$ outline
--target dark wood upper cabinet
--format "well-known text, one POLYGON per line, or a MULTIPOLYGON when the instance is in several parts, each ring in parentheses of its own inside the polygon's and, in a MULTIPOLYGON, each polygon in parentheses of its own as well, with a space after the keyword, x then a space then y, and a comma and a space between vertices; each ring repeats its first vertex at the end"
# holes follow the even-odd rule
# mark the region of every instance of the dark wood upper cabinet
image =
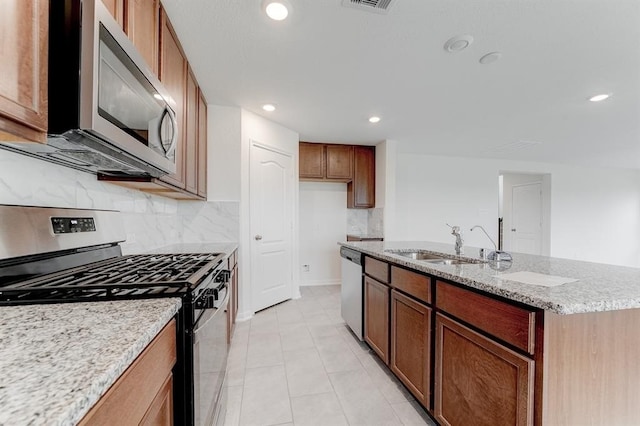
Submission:
POLYGON ((48 106, 47 84, 48 72, 48 1, 24 0, 5 0, 2 4, 2 13, 0 13, 0 26, 2 33, 0 40, 0 49, 2 56, 0 63, 0 140, 46 142, 48 106))
POLYGON ((317 180, 323 180, 325 172, 325 157, 324 153, 325 149, 325 145, 321 144, 309 143, 301 142, 299 145, 299 175, 300 179, 317 180))
POLYGON ((348 183, 347 208, 371 208, 375 207, 375 147, 369 146, 354 146, 354 176, 352 182, 348 183))
POLYGON ((343 145, 326 145, 326 179, 346 180, 348 181, 353 178, 353 146, 343 145))
POLYGON ((348 194, 347 203, 347 208, 375 208, 375 146, 361 146, 299 142, 299 177, 301 181, 325 181, 346 182, 348 194))
POLYGON ((186 95, 187 73, 187 62, 171 25, 163 9, 161 9, 160 54, 160 73, 159 77, 165 88, 174 101, 172 105, 175 109, 179 132, 178 141, 175 153, 176 157, 176 172, 170 175, 166 175, 160 178, 161 180, 179 188, 185 189, 185 168, 184 166, 186 149, 185 136, 185 111, 186 95))
POLYGON ((534 361, 507 348, 459 323, 440 314, 436 314, 436 326, 435 417, 442 425, 477 425, 482 426, 509 425, 524 426, 533 424, 534 396, 534 361))
POLYGON ((194 77, 190 69, 187 75, 186 94, 186 120, 185 139, 186 143, 185 150, 185 188, 188 192, 197 193, 198 189, 198 117, 199 91, 194 77))
POLYGON ((124 17, 124 28, 129 38, 150 67, 154 74, 158 75, 158 70, 159 62, 158 58, 159 46, 159 32, 160 9, 158 0, 127 0, 124 17))
POLYGON ((199 91, 198 102, 198 131, 197 135, 198 139, 198 187, 197 194, 203 198, 207 198, 207 162, 208 126, 207 103, 201 91, 199 91))

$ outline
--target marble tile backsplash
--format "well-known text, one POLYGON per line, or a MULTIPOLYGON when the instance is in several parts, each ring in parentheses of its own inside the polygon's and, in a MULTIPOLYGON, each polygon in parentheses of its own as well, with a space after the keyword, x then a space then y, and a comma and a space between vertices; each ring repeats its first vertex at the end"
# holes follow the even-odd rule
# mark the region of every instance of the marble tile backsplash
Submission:
POLYGON ((121 210, 128 240, 123 245, 123 252, 128 253, 143 252, 165 245, 177 243, 196 243, 208 241, 229 242, 239 241, 239 202, 235 201, 178 201, 98 181, 94 175, 0 149, 0 204, 10 204, 38 206, 121 210))
POLYGON ((347 209, 347 229, 349 234, 361 234, 383 236, 384 228, 383 223, 383 208, 374 208, 372 209, 347 209))

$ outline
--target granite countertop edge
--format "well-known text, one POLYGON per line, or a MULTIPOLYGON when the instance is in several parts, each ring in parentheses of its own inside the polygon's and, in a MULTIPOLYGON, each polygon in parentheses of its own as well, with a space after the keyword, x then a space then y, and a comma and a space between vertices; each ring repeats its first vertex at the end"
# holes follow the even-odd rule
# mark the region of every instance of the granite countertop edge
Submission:
POLYGON ((181 298, 161 298, 138 300, 85 302, 61 304, 5 306, 1 307, 0 330, 0 365, 3 371, 2 385, 0 389, 0 424, 61 425, 73 425, 79 422, 130 366, 181 308, 181 298), (28 327, 15 328, 10 325, 22 319, 28 327), (96 329, 91 322, 103 324, 96 329))
MULTIPOLYGON (((351 248, 367 255, 437 277, 454 282, 536 308, 562 315, 610 311, 640 308, 640 294, 623 297, 618 297, 608 294, 605 287, 601 293, 601 297, 595 297, 590 300, 582 300, 579 294, 572 300, 562 300, 558 297, 546 297, 554 292, 553 288, 548 289, 512 281, 505 279, 500 279, 500 285, 496 285, 492 276, 493 272, 477 274, 473 277, 466 276, 456 266, 436 265, 414 260, 387 252, 388 247, 394 247, 393 251, 411 251, 410 247, 441 254, 449 258, 470 259, 477 262, 481 259, 473 256, 456 256, 446 244, 423 242, 407 242, 403 243, 395 242, 379 243, 372 248, 374 243, 358 242, 338 242, 340 246, 351 248), (537 291, 527 291, 533 288, 537 291), (420 246, 427 246, 426 250, 420 246)), ((555 261, 574 266, 587 265, 592 268, 599 268, 608 272, 618 270, 623 271, 636 270, 636 276, 640 277, 640 269, 595 263, 528 255, 514 255, 514 262, 555 261)), ((640 278, 637 282, 640 287, 640 278)))
POLYGON ((81 399, 75 401, 69 420, 73 424, 78 423, 90 410, 129 367, 177 313, 181 306, 181 299, 178 298, 166 299, 174 302, 173 306, 166 310, 151 324, 148 327, 144 333, 140 333, 139 339, 131 344, 125 351, 120 359, 116 361, 111 369, 99 375, 93 382, 91 386, 91 393, 81 399))

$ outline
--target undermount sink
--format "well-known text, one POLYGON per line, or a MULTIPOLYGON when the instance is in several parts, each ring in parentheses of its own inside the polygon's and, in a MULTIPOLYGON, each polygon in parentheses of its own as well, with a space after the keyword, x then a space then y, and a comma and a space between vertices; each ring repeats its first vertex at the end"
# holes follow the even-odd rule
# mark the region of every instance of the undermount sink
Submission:
POLYGON ((402 251, 404 250, 385 250, 389 253, 409 258, 415 260, 431 264, 446 265, 454 265, 479 263, 479 261, 468 259, 448 258, 442 255, 420 250, 402 251))

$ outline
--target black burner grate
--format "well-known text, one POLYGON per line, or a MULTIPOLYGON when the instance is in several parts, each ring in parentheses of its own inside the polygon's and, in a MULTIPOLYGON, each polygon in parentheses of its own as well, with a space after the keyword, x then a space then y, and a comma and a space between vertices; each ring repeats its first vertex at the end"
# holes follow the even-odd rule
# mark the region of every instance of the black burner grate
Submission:
POLYGON ((102 298, 134 298, 180 296, 194 288, 199 282, 222 262, 224 254, 178 254, 134 255, 124 256, 77 267, 15 283, 0 288, 0 300, 20 302, 37 300, 44 301, 71 300, 69 301, 90 300, 102 298))

